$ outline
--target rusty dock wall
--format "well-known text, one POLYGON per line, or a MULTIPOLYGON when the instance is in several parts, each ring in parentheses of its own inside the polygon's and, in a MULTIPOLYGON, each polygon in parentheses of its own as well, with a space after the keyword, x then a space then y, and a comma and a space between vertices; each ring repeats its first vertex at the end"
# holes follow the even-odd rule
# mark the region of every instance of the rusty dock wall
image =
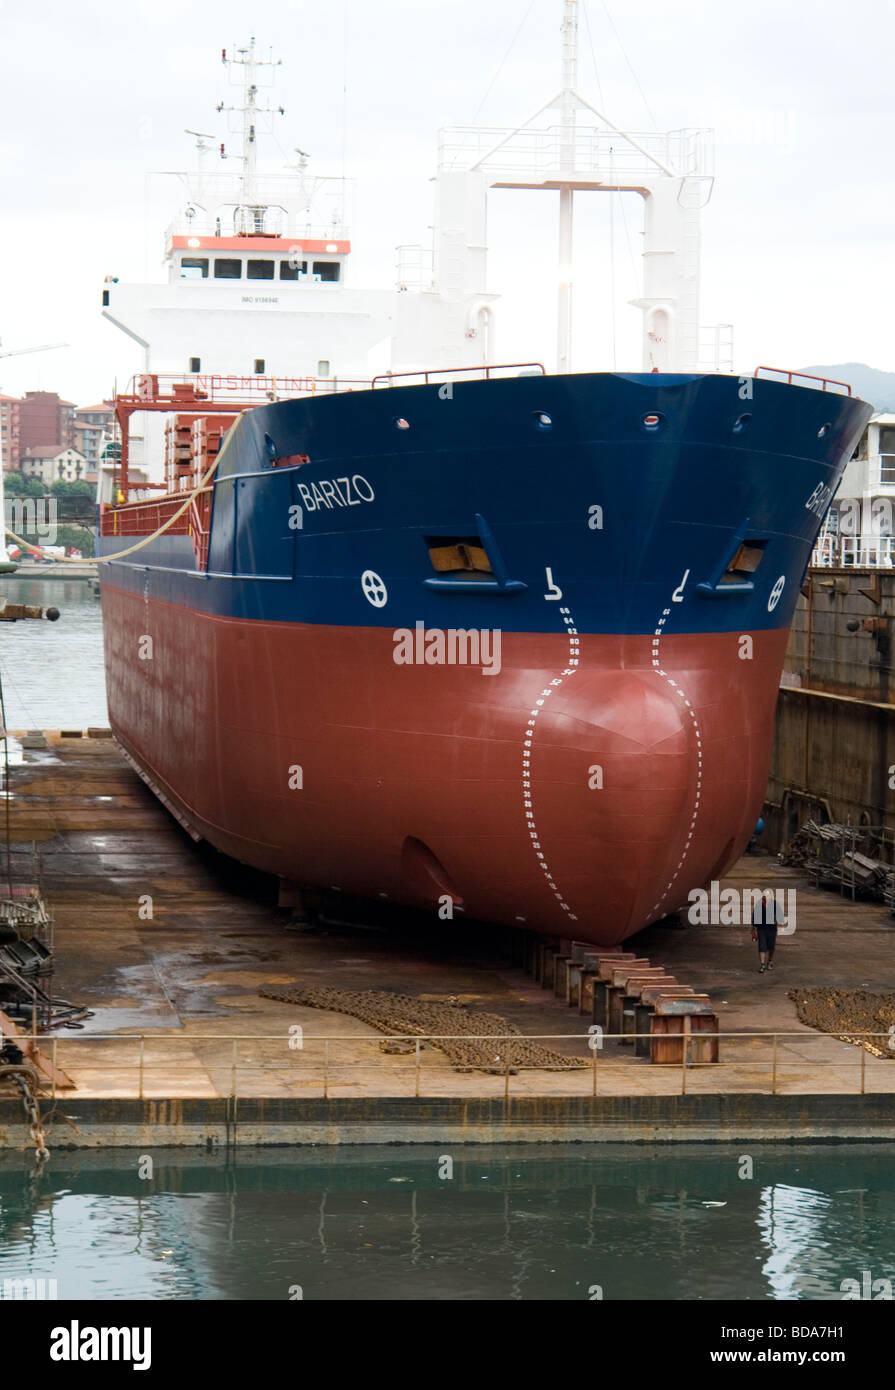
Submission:
MULTIPOLYGON (((879 1141, 891 1144, 895 1136, 895 1093, 868 1096, 721 1094, 684 1096, 635 1095, 594 1097, 522 1096, 508 1099, 479 1097, 337 1097, 326 1100, 276 1097, 160 1099, 66 1097, 62 1103, 67 1123, 54 1126, 52 1149, 84 1148, 201 1147, 211 1151, 236 1146, 410 1144, 738 1142, 879 1141)), ((17 1101, 0 1100, 0 1150, 23 1148, 21 1106, 17 1101)))
POLYGON ((765 813, 767 847, 776 853, 808 819, 884 827, 895 837, 895 790, 889 784, 895 764, 895 673, 892 648, 895 635, 895 571, 848 568, 809 570, 795 613, 778 703, 765 813))

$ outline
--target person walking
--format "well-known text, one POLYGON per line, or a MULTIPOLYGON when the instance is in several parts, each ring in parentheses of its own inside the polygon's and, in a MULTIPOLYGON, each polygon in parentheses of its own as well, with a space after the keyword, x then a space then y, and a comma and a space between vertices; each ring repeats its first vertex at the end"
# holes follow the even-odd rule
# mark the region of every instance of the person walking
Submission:
POLYGON ((773 891, 767 890, 753 907, 752 922, 752 939, 758 942, 759 962, 759 973, 763 973, 773 968, 773 959, 776 943, 778 921, 782 920, 773 891))

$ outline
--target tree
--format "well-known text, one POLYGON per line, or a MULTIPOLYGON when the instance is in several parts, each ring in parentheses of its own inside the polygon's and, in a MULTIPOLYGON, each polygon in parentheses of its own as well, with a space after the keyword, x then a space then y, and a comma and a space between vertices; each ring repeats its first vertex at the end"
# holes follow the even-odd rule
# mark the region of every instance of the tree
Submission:
POLYGON ((4 488, 7 496, 16 497, 23 497, 27 495, 24 490, 26 481, 21 472, 14 470, 4 474, 4 488))
POLYGON ((58 498, 67 498, 77 496, 93 496, 94 492, 93 486, 84 480, 67 481, 59 479, 50 485, 49 494, 58 498))
POLYGON ((39 478, 25 477, 19 471, 12 471, 4 475, 4 489, 7 496, 22 498, 41 498, 45 496, 45 485, 39 478))
POLYGON ((65 525, 57 527, 55 544, 77 548, 85 558, 94 556, 94 538, 91 532, 79 527, 65 525))

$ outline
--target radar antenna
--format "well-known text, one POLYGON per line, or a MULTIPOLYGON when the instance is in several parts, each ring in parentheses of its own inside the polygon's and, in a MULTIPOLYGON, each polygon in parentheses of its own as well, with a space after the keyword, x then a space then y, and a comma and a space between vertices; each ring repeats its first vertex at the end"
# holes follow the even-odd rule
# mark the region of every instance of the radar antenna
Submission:
POLYGON ((272 129, 274 115, 285 115, 284 107, 259 105, 257 99, 260 88, 273 86, 273 70, 281 64, 282 59, 259 59, 256 55, 255 40, 252 36, 247 47, 237 48, 235 57, 229 58, 226 49, 222 50, 222 62, 227 69, 232 84, 242 84, 242 101, 238 104, 219 103, 217 110, 239 118, 241 122, 243 143, 242 155, 229 157, 221 145, 222 158, 235 157, 242 161, 242 193, 244 203, 251 207, 257 205, 257 137, 260 121, 270 120, 267 129, 272 129), (265 69, 272 70, 265 81, 265 69))

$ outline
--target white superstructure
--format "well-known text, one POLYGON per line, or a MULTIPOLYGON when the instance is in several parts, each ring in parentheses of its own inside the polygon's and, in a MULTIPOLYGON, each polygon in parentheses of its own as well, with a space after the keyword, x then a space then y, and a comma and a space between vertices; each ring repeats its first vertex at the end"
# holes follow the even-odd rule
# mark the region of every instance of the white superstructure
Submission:
MULTIPOLYGON (((345 180, 314 176, 301 149, 288 176, 266 177, 258 170, 258 137, 283 111, 258 101, 262 78, 272 82, 275 62, 257 57, 254 41, 223 62, 243 86, 239 104, 218 107, 237 123, 243 143, 239 156, 213 146, 214 137, 196 132, 199 171, 186 182, 189 197, 166 237, 166 284, 123 284, 109 276, 103 290, 103 315, 142 345, 146 372, 269 378, 366 379, 377 373, 477 366, 491 360, 492 295, 486 289, 488 188, 546 189, 559 197, 557 371, 571 371, 573 198, 586 191, 640 193, 644 203, 642 313, 644 370, 691 371, 699 368, 699 215, 712 190, 709 131, 633 134, 614 125, 577 92, 578 0, 563 0, 561 88, 522 125, 513 129, 466 128, 442 132, 436 182, 432 247, 399 247, 398 280, 393 290, 362 290, 351 285, 345 180), (207 162, 219 156, 238 168, 211 173, 207 162)), ((731 368, 715 353, 714 370, 731 368)))
POLYGON ((264 127, 283 110, 259 103, 261 79, 277 65, 256 55, 254 39, 224 64, 239 74, 243 93, 239 105, 219 107, 239 119, 243 152, 233 157, 220 145, 220 160, 237 162, 237 171, 208 172, 212 138, 195 131, 200 168, 187 182, 188 200, 165 235, 166 284, 125 284, 108 277, 103 289, 103 315, 143 346, 146 371, 275 377, 368 378, 376 372, 486 362, 489 344, 482 327, 483 285, 458 293, 452 284, 444 294, 435 286, 374 291, 352 287, 349 268, 351 245, 345 221, 346 182, 310 173, 307 154, 296 150, 296 166, 285 176, 267 177, 257 168, 258 143, 264 127))

